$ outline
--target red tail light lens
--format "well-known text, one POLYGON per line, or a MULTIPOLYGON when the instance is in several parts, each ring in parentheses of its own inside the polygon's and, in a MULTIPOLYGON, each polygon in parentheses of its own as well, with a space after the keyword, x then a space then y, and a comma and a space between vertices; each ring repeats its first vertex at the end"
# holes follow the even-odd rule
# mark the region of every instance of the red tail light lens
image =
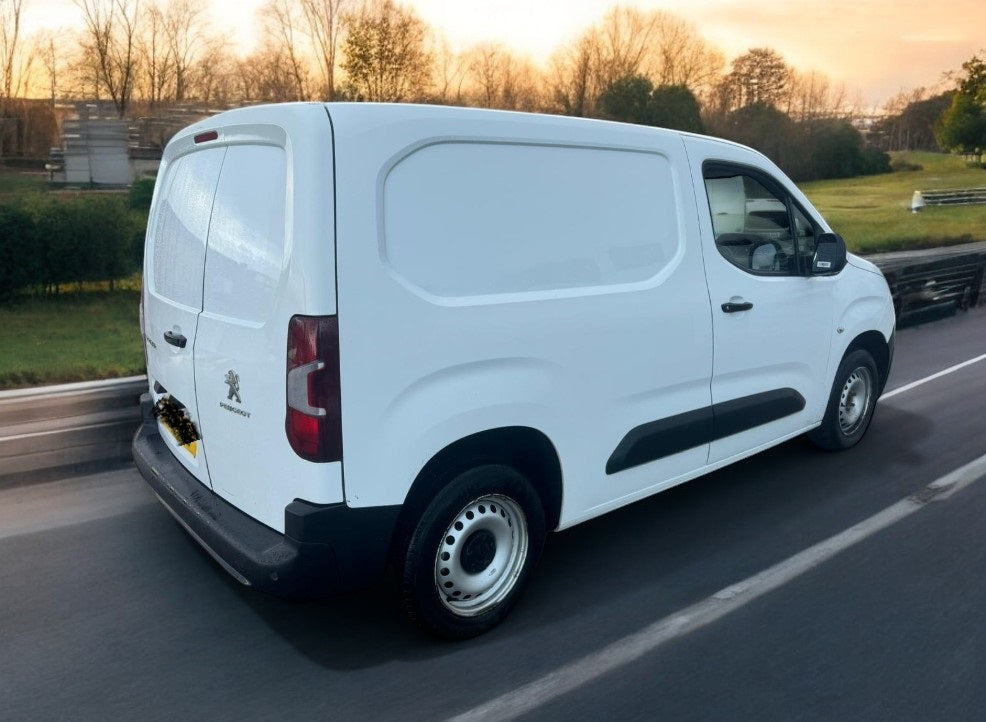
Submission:
POLYGON ((329 462, 342 460, 341 399, 338 324, 336 316, 295 316, 289 321, 287 352, 287 396, 286 433, 292 448, 301 457, 313 462, 329 462))

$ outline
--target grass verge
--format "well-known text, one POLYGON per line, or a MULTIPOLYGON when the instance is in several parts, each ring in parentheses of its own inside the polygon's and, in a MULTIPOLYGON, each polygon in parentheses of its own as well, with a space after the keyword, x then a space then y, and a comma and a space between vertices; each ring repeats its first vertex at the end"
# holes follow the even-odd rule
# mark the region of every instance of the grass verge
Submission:
POLYGON ((968 167, 962 157, 943 154, 910 152, 891 154, 895 157, 921 166, 921 170, 901 171, 891 174, 815 182, 801 184, 801 188, 834 229, 845 238, 851 251, 862 253, 928 248, 986 240, 986 206, 941 206, 927 207, 919 213, 911 213, 910 207, 913 191, 986 187, 986 170, 968 167))
POLYGON ((4 389, 127 376, 144 373, 144 359, 139 330, 138 308, 140 293, 135 290, 116 290, 112 292, 88 292, 67 294, 46 298, 27 298, 11 307, 0 307, 0 389, 4 389))

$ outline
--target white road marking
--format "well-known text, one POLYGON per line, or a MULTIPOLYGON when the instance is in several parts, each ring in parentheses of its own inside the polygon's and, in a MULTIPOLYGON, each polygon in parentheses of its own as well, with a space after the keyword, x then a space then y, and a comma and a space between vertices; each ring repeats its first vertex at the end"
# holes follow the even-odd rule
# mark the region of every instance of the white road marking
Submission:
MULTIPOLYGON (((761 572, 717 592, 708 598, 655 622, 640 630, 533 681, 452 718, 452 722, 514 719, 647 655, 666 643, 712 623, 787 583, 882 530, 911 515, 930 502, 947 499, 963 488, 986 477, 986 454, 935 480, 915 494, 899 501, 857 524, 761 572)), ((883 399, 892 397, 986 359, 984 354, 885 393, 883 399)))
POLYGON ((887 399, 899 394, 907 391, 944 376, 948 375, 973 364, 986 360, 986 354, 984 354, 947 368, 941 371, 923 378, 886 392, 881 396, 881 400, 887 399))

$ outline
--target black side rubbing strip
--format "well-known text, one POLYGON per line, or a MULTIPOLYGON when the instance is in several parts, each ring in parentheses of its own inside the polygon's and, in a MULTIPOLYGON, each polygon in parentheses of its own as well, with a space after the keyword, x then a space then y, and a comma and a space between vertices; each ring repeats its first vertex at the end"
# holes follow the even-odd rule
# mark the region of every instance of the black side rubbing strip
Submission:
POLYGON ((625 436, 610 457, 606 465, 606 473, 611 474, 690 449, 708 442, 713 436, 713 411, 711 406, 647 423, 634 428, 625 436))
POLYGON ((606 474, 612 474, 637 466, 742 432, 801 411, 806 403, 802 395, 792 388, 783 388, 739 398, 641 425, 628 432, 611 455, 606 465, 606 474))
POLYGON ((715 432, 713 440, 721 439, 785 417, 803 410, 806 402, 802 395, 792 388, 782 388, 720 403, 713 406, 715 432))

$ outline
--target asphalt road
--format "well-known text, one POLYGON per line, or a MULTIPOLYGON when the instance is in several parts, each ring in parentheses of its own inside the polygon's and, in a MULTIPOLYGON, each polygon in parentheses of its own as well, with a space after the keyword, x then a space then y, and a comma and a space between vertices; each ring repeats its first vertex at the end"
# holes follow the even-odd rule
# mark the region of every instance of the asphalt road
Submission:
MULTIPOLYGON (((464 713, 531 719, 821 719, 986 719, 986 544, 986 481, 979 472, 966 474, 965 487, 937 497, 926 492, 928 484, 986 454, 986 363, 985 359, 882 400, 867 440, 848 453, 824 454, 800 438, 702 479, 551 537, 532 587, 504 625, 480 639, 455 644, 433 641, 405 622, 392 586, 316 603, 288 603, 241 587, 200 550, 151 497, 135 470, 0 491, 0 719, 441 719, 464 713), (834 538, 850 541, 816 559, 804 551, 834 538), (737 582, 773 579, 753 592, 737 582), (887 508, 907 511, 888 523, 887 508), (790 559, 815 559, 792 567, 790 559), (779 568, 788 576, 761 574, 779 568)), ((899 332, 891 390, 986 353, 986 308, 899 332)))

